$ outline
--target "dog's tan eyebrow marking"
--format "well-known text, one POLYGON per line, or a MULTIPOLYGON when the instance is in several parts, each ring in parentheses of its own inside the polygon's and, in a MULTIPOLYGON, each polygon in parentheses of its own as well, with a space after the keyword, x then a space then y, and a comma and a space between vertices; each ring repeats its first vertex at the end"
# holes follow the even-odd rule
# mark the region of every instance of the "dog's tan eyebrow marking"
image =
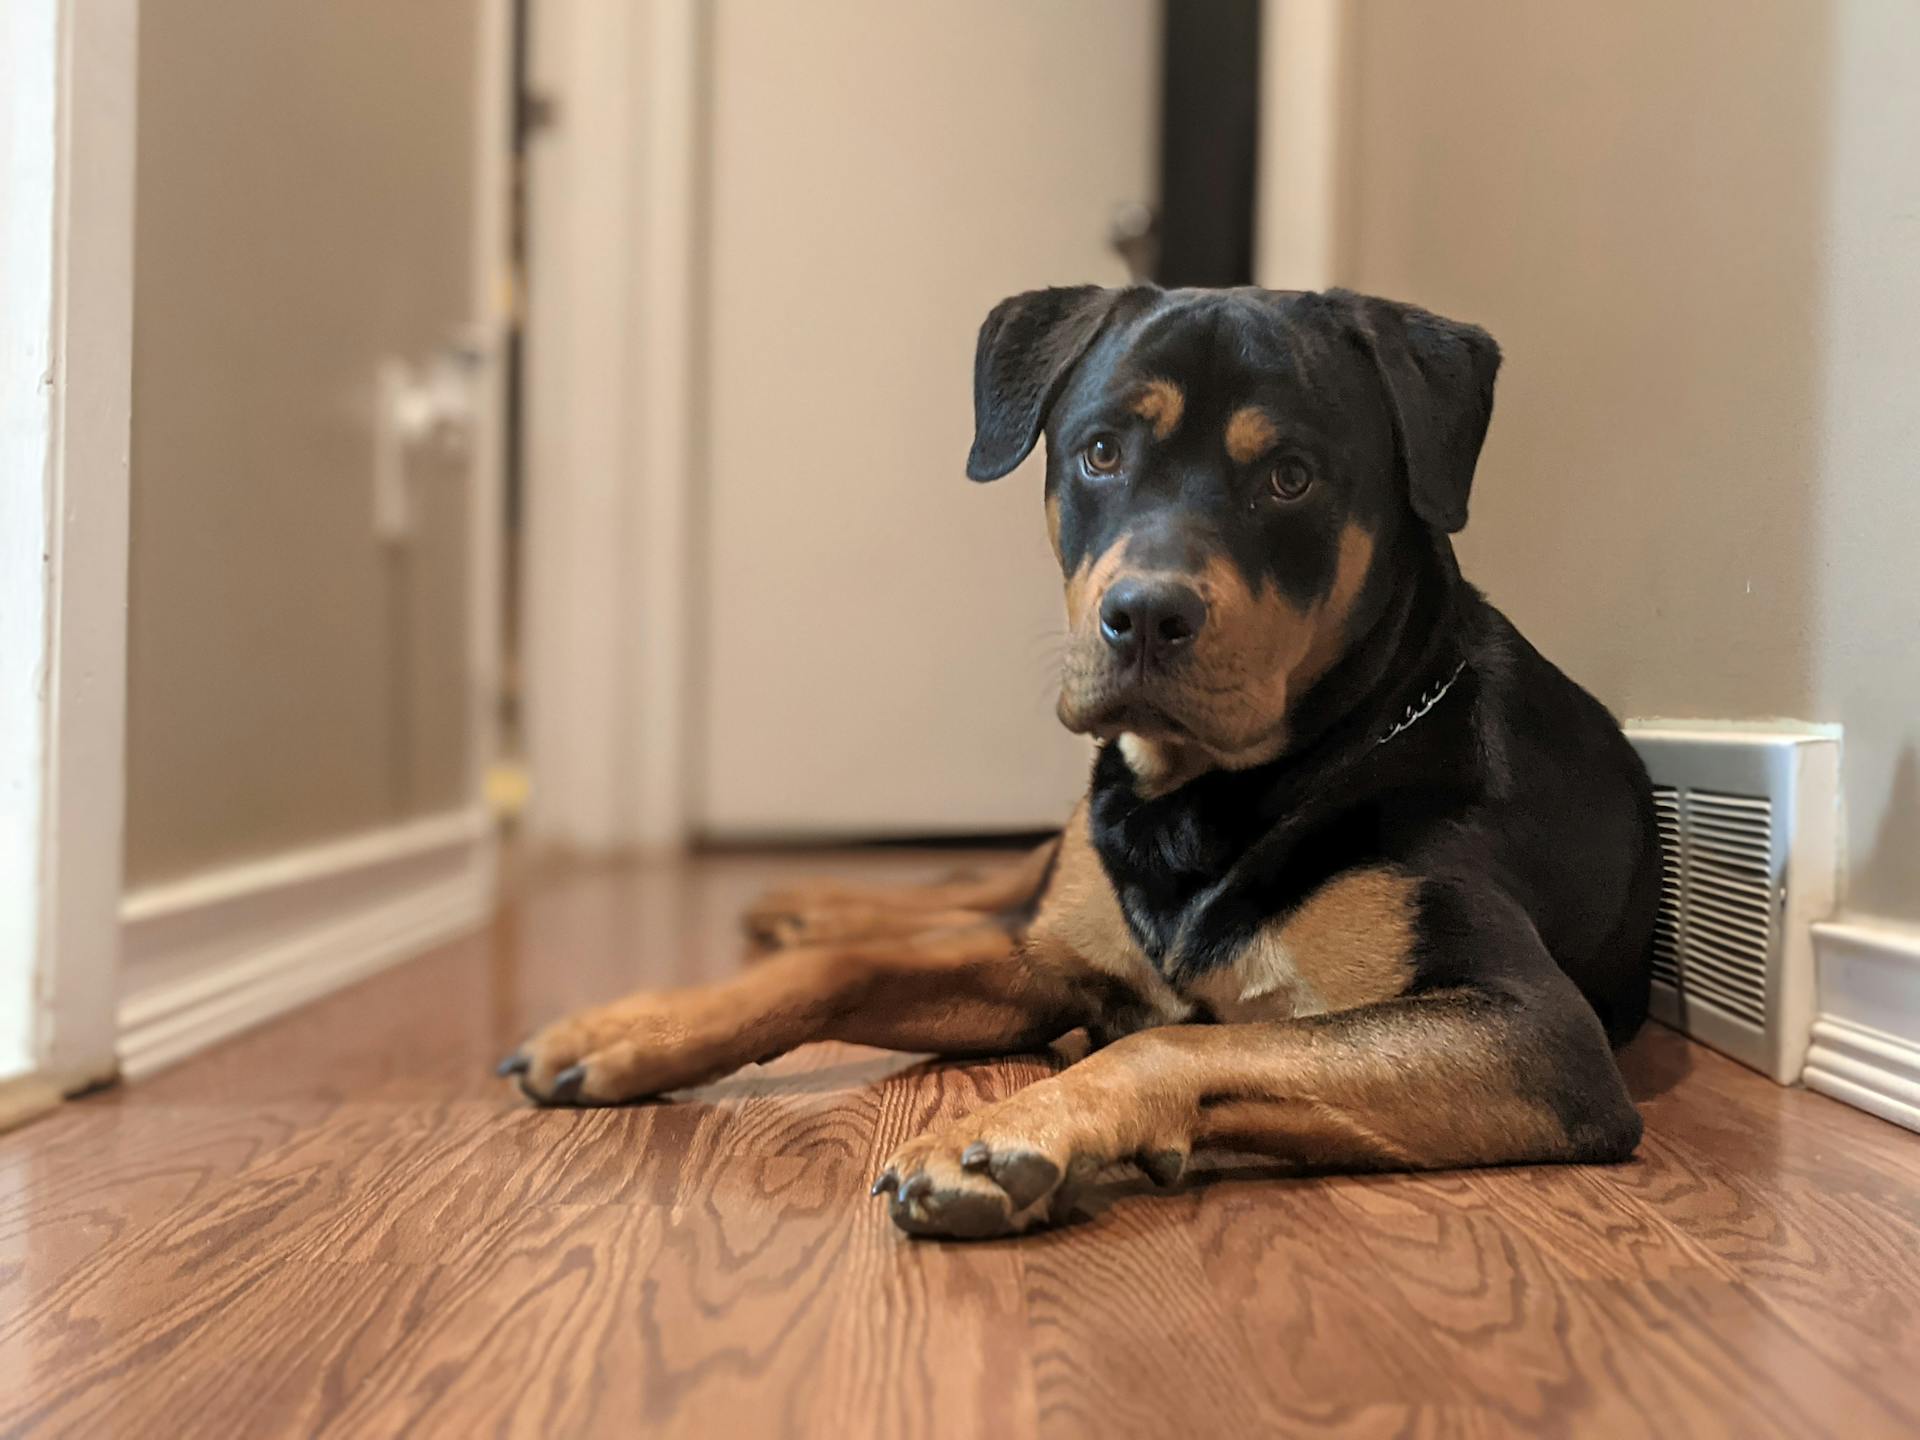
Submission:
POLYGON ((1264 411, 1254 406, 1245 406, 1235 411, 1228 421, 1225 432, 1225 442, 1230 457, 1235 463, 1246 464, 1258 458, 1272 448, 1279 438, 1278 428, 1264 411))
POLYGON ((1151 424, 1154 438, 1161 441, 1169 439, 1178 428, 1184 412, 1184 393, 1180 386, 1166 379, 1155 379, 1147 382, 1131 406, 1132 413, 1151 424))

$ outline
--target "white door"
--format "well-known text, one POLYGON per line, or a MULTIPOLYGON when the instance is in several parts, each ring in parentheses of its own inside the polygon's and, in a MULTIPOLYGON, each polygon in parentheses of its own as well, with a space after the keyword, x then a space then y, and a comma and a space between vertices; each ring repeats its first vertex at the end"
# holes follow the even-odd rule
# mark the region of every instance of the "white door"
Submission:
POLYGON ((1090 750, 1052 718, 1061 624, 1059 576, 1045 540, 1039 460, 990 487, 967 482, 973 338, 989 307, 1007 294, 1040 285, 1125 279, 1104 238, 1114 207, 1152 195, 1159 7, 1147 0, 812 1, 804 6, 721 0, 713 9, 705 446, 707 476, 695 824, 708 834, 899 834, 1021 829, 1059 823, 1085 779, 1090 750))

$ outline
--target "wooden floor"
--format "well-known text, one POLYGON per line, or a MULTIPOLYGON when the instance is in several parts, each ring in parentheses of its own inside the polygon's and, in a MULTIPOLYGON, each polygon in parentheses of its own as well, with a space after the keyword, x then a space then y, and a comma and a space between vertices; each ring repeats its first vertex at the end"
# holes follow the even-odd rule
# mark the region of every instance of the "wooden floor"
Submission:
POLYGON ((1920 1139, 1823 1098, 1773 1085, 1662 1030, 1641 1037, 1627 1059, 1649 1126, 1638 1160, 1623 1167, 1300 1180, 1232 1167, 1168 1196, 1121 1177, 1082 1224, 1021 1240, 972 1246, 906 1241, 865 1193, 879 1158, 907 1135, 1045 1073, 1042 1061, 938 1066, 854 1048, 818 1047, 667 1104, 600 1112, 528 1110, 488 1068, 537 1021, 621 990, 714 974, 734 961, 733 912, 766 879, 807 867, 920 875, 928 857, 867 852, 849 860, 716 858, 682 870, 574 873, 533 886, 488 933, 411 963, 146 1083, 91 1097, 0 1141, 0 1433, 89 1437, 325 1435, 1248 1435, 1894 1436, 1920 1434, 1920 1139))

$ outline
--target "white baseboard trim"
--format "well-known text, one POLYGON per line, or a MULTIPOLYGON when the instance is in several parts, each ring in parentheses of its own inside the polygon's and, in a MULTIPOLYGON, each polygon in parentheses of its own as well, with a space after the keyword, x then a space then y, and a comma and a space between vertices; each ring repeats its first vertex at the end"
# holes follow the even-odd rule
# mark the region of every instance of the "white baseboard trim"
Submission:
POLYGON ((1806 1086, 1913 1130, 1920 1131, 1920 928, 1876 920, 1823 922, 1814 926, 1819 982, 1819 1007, 1803 1077, 1806 1086))
POLYGON ((446 814, 136 892, 122 906, 121 999, 118 1010, 120 1070, 127 1079, 139 1079, 220 1041, 480 925, 490 910, 493 892, 494 842, 489 816, 477 808, 446 814))

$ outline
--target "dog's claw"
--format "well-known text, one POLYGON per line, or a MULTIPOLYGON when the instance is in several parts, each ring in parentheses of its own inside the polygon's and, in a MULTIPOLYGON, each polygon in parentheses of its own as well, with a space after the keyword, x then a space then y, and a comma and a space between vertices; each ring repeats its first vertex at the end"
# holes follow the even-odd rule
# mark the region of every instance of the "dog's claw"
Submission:
POLYGON ((876 1197, 894 1191, 898 1185, 898 1177, 890 1167, 873 1181, 869 1194, 876 1197))
POLYGON ((906 1180, 897 1191, 898 1199, 904 1203, 923 1197, 931 1193, 934 1183, 932 1177, 925 1172, 917 1172, 906 1180))
POLYGON ((494 1072, 502 1078, 525 1073, 531 1065, 531 1059, 522 1052, 516 1051, 499 1062, 494 1072))
POLYGON ((584 1065, 577 1064, 560 1072, 555 1078, 547 1097, 547 1102, 553 1104, 566 1104, 576 1098, 586 1078, 586 1069, 584 1065))
POLYGON ((991 1158, 991 1151, 984 1141, 976 1141, 967 1147, 960 1158, 960 1165, 964 1170, 977 1172, 988 1168, 991 1158))

